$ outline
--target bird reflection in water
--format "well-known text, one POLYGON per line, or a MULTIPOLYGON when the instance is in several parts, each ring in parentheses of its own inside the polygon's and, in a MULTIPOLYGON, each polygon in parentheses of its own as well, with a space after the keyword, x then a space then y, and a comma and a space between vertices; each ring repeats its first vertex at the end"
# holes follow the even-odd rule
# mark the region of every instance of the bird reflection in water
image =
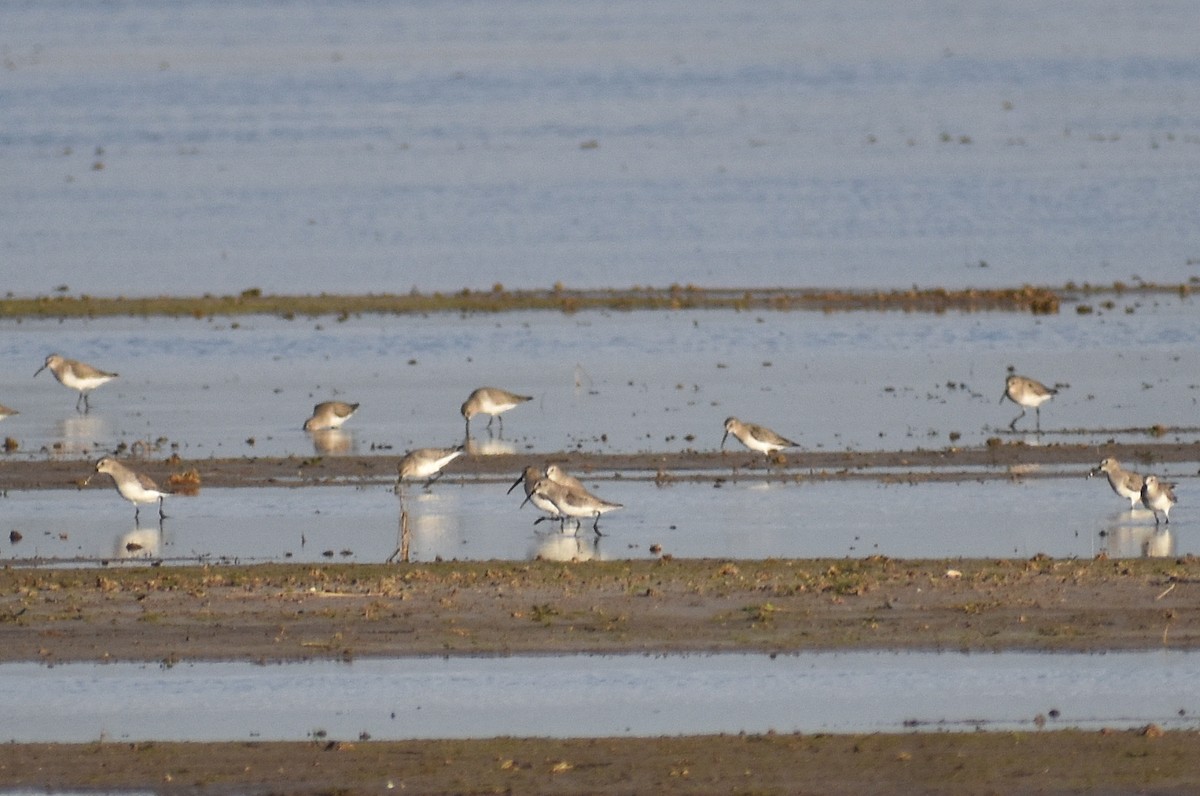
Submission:
POLYGON ((157 559, 161 557, 162 541, 162 533, 160 529, 148 528, 136 528, 132 531, 119 535, 116 540, 114 552, 116 558, 129 560, 150 559, 157 559))
POLYGON ((308 432, 312 440, 315 452, 319 455, 346 455, 355 453, 355 441, 352 433, 340 429, 333 428, 312 431, 308 432))
POLYGON ((602 537, 596 536, 590 538, 559 533, 542 534, 531 550, 530 559, 563 562, 601 560, 600 543, 602 537))
MULTIPOLYGON (((1134 525, 1127 522, 1113 522, 1104 529, 1105 544, 1104 551, 1111 558, 1133 558, 1142 557, 1146 558, 1169 557, 1175 555, 1175 540, 1169 528, 1150 525, 1134 525)), ((1128 512, 1123 512, 1123 519, 1128 519, 1128 512)))

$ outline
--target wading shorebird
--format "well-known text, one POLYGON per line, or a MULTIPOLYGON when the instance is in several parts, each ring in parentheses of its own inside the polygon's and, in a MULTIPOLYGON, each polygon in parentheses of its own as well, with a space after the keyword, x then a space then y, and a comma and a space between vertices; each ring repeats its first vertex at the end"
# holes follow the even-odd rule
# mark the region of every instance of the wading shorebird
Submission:
POLYGON ((0 420, 15 415, 20 413, 16 410, 0 404, 0 420))
POLYGON ((1130 509, 1133 510, 1140 501, 1144 481, 1143 477, 1135 472, 1124 470, 1115 458, 1104 458, 1099 465, 1089 472, 1088 478, 1104 473, 1113 492, 1130 501, 1130 509))
POLYGON ((792 447, 797 447, 798 443, 790 440, 765 427, 751 423, 745 423, 734 417, 730 417, 725 420, 724 426, 725 432, 720 443, 723 450, 727 438, 731 434, 750 450, 763 453, 768 459, 773 452, 792 447))
POLYGON ((63 357, 57 354, 51 354, 46 357, 44 365, 35 372, 35 377, 48 368, 60 383, 79 392, 76 405, 77 412, 82 401, 86 413, 90 408, 88 401, 88 392, 116 378, 119 374, 102 371, 88 364, 63 357))
POLYGON ((541 478, 535 485, 521 505, 539 498, 547 500, 563 518, 569 517, 576 520, 576 533, 580 529, 582 518, 593 518, 593 531, 598 536, 603 536, 598 527, 599 518, 603 514, 623 507, 624 505, 603 500, 584 490, 572 489, 547 478, 541 478))
POLYGON ((338 401, 327 401, 316 404, 313 408, 312 416, 303 423, 303 430, 308 431, 326 430, 339 428, 353 415, 361 404, 355 403, 349 403, 338 401))
POLYGON ((1035 408, 1037 429, 1040 433, 1040 405, 1054 396, 1058 391, 1030 378, 1013 374, 1006 378, 1005 389, 1000 399, 1000 403, 1007 398, 1022 407, 1022 412, 1009 423, 1010 430, 1015 431, 1015 425, 1026 413, 1027 408, 1035 408))
POLYGON ((559 520, 561 526, 565 519, 553 502, 543 495, 535 493, 535 489, 539 482, 548 476, 543 470, 533 466, 526 466, 517 480, 513 483, 507 491, 508 495, 519 485, 523 484, 526 500, 545 514, 533 522, 534 526, 546 520, 559 520))
POLYGON ((463 448, 459 446, 451 449, 425 448, 409 451, 398 464, 398 476, 395 488, 396 493, 402 495, 402 486, 404 482, 422 478, 427 478, 424 488, 428 489, 442 474, 443 468, 452 461, 463 454, 463 448))
MULTIPOLYGON (((140 504, 147 504, 158 502, 160 523, 166 516, 163 510, 163 499, 171 493, 160 490, 155 482, 147 476, 132 470, 111 457, 104 457, 95 464, 95 473, 105 473, 111 476, 120 495, 135 505, 135 523, 139 520, 140 504)), ((88 476, 84 483, 90 482, 92 476, 88 476)))
POLYGON ((1175 484, 1161 481, 1158 477, 1151 475, 1145 477, 1141 492, 1141 499, 1144 505, 1154 513, 1156 525, 1160 524, 1158 512, 1162 511, 1164 523, 1169 524, 1169 512, 1171 508, 1177 501, 1173 490, 1175 484))
POLYGON ((495 419, 500 418, 500 432, 503 433, 503 421, 499 415, 521 404, 533 400, 532 396, 520 395, 497 388, 491 387, 482 387, 473 391, 468 398, 462 405, 460 411, 466 422, 466 436, 469 437, 471 419, 478 414, 486 414, 490 415, 487 428, 491 428, 492 423, 495 419))

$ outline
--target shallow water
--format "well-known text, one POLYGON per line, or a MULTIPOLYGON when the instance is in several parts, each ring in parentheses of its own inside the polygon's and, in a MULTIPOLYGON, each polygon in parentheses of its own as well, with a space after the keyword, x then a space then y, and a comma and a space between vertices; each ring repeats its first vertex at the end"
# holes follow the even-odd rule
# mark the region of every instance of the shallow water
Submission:
MULTIPOLYGON (((426 493, 414 488, 406 501, 411 535, 411 560, 628 559, 667 554, 682 558, 861 557, 879 554, 897 558, 1028 557, 1036 555, 1089 558, 1103 552, 1115 558, 1200 554, 1200 540, 1181 506, 1172 525, 1157 527, 1149 510, 1131 511, 1100 479, 1086 480, 1082 469, 1077 477, 952 483, 887 484, 874 481, 785 483, 753 481, 682 483, 660 488, 648 481, 594 480, 587 483, 596 494, 626 506, 603 517, 598 539, 587 522, 577 534, 559 532, 553 523, 532 524, 539 514, 499 483, 458 484, 447 477, 426 493)), ((400 503, 387 486, 202 490, 196 498, 175 497, 166 502, 169 516, 158 530, 155 506, 143 507, 140 528, 134 524, 131 506, 111 490, 21 492, 0 500, 7 526, 22 533, 21 541, 0 543, 0 561, 80 566, 163 559, 170 563, 294 561, 382 563, 399 548, 400 503)), ((1190 489, 1196 478, 1181 481, 1180 492, 1190 489)))
POLYGON ((0 664, 0 697, 6 706, 5 740, 75 742, 148 739, 180 741, 299 740, 315 736, 352 740, 364 733, 377 740, 433 738, 632 736, 752 732, 880 732, 908 730, 1033 729, 1035 716, 1046 719, 1048 727, 1125 728, 1155 723, 1166 728, 1195 728, 1200 714, 1200 654, 1158 651, 1096 654, 981 654, 857 652, 783 655, 561 656, 485 658, 413 658, 272 665, 242 663, 132 664, 0 664))
POLYGON ((422 4, 314 0, 92 4, 50 1, 6 4, 0 40, 5 70, 0 158, 6 291, 43 294, 63 285, 88 294, 230 293, 254 286, 273 292, 453 290, 461 287, 642 284, 1003 285, 1144 279, 1180 282, 1198 275, 1194 202, 1200 165, 1200 62, 1194 40, 1200 9, 1192 2, 1057 4, 1030 2, 765 2, 735 9, 722 2, 422 4))
POLYGON ((473 438, 503 452, 580 450, 602 452, 714 450, 720 443, 727 415, 771 426, 808 449, 863 450, 977 446, 993 435, 1011 439, 1008 424, 1021 410, 1010 402, 998 403, 1007 366, 1063 389, 1041 411, 1042 436, 1035 435, 1034 412, 1017 423, 1018 437, 1034 444, 1147 438, 1142 430, 1159 423, 1170 430, 1166 440, 1198 440, 1200 350, 1195 298, 1127 298, 1107 312, 1040 317, 1004 313, 952 314, 762 312, 510 313, 498 315, 297 319, 110 319, 91 321, 0 321, 0 360, 5 372, 0 401, 22 412, 0 423, 0 432, 20 442, 18 456, 94 457, 125 444, 148 443, 190 458, 386 452, 457 444, 465 432, 459 406, 475 386, 496 385, 535 397, 503 417, 503 432, 485 430, 484 417, 473 425, 473 438), (93 410, 84 417, 74 410, 77 395, 36 370, 52 350, 122 374, 92 393, 93 410), (309 435, 299 429, 315 402, 333 398, 363 404, 339 435, 309 435))

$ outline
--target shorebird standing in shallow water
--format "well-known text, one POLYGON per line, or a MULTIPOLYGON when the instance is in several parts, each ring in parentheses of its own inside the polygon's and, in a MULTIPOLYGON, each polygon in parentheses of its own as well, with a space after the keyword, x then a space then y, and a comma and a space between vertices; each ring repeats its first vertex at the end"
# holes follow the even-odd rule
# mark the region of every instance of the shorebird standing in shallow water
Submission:
POLYGON ((57 354, 51 354, 46 357, 45 364, 34 373, 35 377, 48 368, 59 382, 69 388, 79 391, 76 407, 77 412, 82 401, 85 414, 90 408, 88 401, 88 392, 116 378, 119 374, 102 371, 88 364, 63 357, 57 354))
POLYGON ((1009 423, 1010 430, 1015 431, 1015 425, 1026 413, 1027 408, 1031 407, 1035 408, 1037 429, 1040 433, 1040 405, 1058 393, 1057 389, 1048 387, 1033 379, 1019 375, 1011 374, 1006 379, 1005 390, 1001 397, 1000 402, 1007 398, 1022 407, 1022 412, 1009 423))
POLYGON ((1177 501, 1173 489, 1176 484, 1164 482, 1154 475, 1145 477, 1141 492, 1141 499, 1144 505, 1154 513, 1156 525, 1159 524, 1158 512, 1162 511, 1164 523, 1169 524, 1169 512, 1171 508, 1177 501))
POLYGON ((760 452, 769 458, 772 453, 786 448, 797 447, 798 444, 780 435, 768 428, 756 424, 743 422, 735 417, 728 417, 724 424, 725 431, 721 443, 722 450, 728 437, 732 435, 748 448, 753 451, 760 452))
POLYGON ((303 430, 308 431, 328 430, 340 428, 355 412, 361 404, 336 401, 327 401, 316 404, 313 408, 312 416, 303 423, 303 430))
MULTIPOLYGON (((487 428, 491 428, 493 420, 499 418, 501 414, 521 404, 532 400, 532 396, 519 395, 502 389, 491 387, 482 387, 473 391, 468 398, 462 405, 460 411, 466 421, 466 437, 470 437, 470 422, 473 417, 479 414, 486 414, 490 415, 487 428)), ((503 434, 503 421, 500 417, 500 433, 503 434)))
POLYGON ((593 518, 593 531, 598 536, 603 536, 598 527, 599 519, 602 514, 624 507, 624 505, 603 500, 593 495, 585 489, 573 489, 546 478, 539 479, 521 505, 539 499, 543 499, 552 505, 563 518, 570 517, 576 519, 576 532, 578 532, 583 518, 593 518))
POLYGON ((533 466, 526 466, 521 475, 510 487, 506 493, 510 493, 519 485, 523 485, 527 501, 532 503, 536 508, 544 512, 543 516, 534 521, 534 526, 546 520, 559 520, 561 524, 565 519, 553 502, 543 495, 534 492, 540 480, 547 477, 543 470, 533 466))
POLYGON ((1108 482, 1114 493, 1130 501, 1130 509, 1133 510, 1140 501, 1144 481, 1143 477, 1135 472, 1124 470, 1116 459, 1110 457, 1102 460, 1098 466, 1089 472, 1089 478, 1103 473, 1107 475, 1108 482))
MULTIPOLYGON (((135 523, 139 520, 140 504, 159 503, 159 517, 160 523, 166 516, 163 510, 163 500, 169 493, 160 490, 155 482, 146 475, 135 472, 113 458, 104 457, 95 464, 95 473, 106 473, 112 477, 120 495, 135 505, 135 523)), ((92 476, 88 476, 84 483, 90 482, 92 476)))
POLYGON ((453 460, 463 454, 463 448, 460 446, 449 449, 424 448, 411 451, 402 458, 398 466, 398 476, 395 491, 403 497, 402 486, 403 482, 423 478, 429 478, 424 485, 426 489, 442 475, 442 469, 453 460))

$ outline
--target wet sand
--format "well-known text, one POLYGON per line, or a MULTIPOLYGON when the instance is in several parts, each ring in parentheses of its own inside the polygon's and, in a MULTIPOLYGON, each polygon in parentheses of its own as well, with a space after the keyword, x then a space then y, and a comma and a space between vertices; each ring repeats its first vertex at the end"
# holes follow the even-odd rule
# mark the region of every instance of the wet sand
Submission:
MULTIPOLYGON (((985 447, 856 452, 848 451, 801 451, 770 459, 743 450, 599 454, 564 451, 521 454, 465 455, 447 466, 443 479, 512 480, 528 465, 555 461, 591 479, 608 478, 658 479, 775 478, 803 480, 896 479, 911 481, 1078 476, 1081 469, 1093 467, 1106 456, 1141 465, 1200 461, 1200 444, 1157 441, 1170 430, 1147 428, 1146 441, 1088 445, 1070 443, 1070 432, 1042 435, 1043 445, 1027 444, 1030 435, 1006 434, 993 437, 985 447)), ((193 459, 146 457, 133 466, 165 485, 171 478, 195 471, 201 487, 297 487, 327 484, 377 484, 395 481, 400 455, 261 457, 193 459)), ((83 488, 95 462, 78 459, 45 459, 33 461, 5 460, 0 467, 0 490, 83 488)), ((112 488, 104 479, 93 479, 88 488, 112 488)), ((1112 429, 1111 434, 1129 433, 1129 429, 1112 429)))

